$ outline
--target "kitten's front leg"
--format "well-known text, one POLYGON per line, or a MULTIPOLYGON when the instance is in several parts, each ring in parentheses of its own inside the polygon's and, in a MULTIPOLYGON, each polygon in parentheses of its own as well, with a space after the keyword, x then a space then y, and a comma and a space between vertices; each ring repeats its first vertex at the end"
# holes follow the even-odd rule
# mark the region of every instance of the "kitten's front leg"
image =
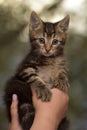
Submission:
POLYGON ((50 89, 49 89, 47 84, 38 76, 35 77, 36 81, 31 84, 31 86, 35 89, 37 96, 37 98, 39 98, 43 101, 50 101, 51 97, 51 93, 50 89))
POLYGON ((54 86, 53 84, 54 87, 66 92, 67 92, 69 85, 69 83, 66 72, 62 71, 61 71, 55 79, 54 82, 54 86))
POLYGON ((43 101, 49 101, 51 98, 51 92, 49 88, 46 86, 48 86, 37 74, 35 70, 36 69, 31 68, 33 67, 29 67, 25 69, 20 75, 23 80, 30 86, 35 89, 37 97, 38 98, 39 98, 43 101))

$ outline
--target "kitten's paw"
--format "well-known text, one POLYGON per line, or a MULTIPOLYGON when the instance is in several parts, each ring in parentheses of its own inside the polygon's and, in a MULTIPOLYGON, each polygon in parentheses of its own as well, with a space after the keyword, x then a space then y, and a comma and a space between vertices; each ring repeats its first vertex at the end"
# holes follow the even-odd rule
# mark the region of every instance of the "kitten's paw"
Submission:
POLYGON ((51 99, 52 94, 50 90, 46 87, 45 86, 41 86, 41 88, 37 88, 36 90, 37 98, 41 99, 43 101, 50 101, 51 99))

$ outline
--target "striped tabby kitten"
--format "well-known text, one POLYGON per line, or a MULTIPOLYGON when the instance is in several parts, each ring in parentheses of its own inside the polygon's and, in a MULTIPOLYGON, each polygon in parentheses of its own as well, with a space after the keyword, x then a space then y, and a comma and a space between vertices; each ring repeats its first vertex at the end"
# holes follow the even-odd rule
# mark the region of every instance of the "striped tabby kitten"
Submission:
MULTIPOLYGON (((32 101, 32 95, 30 87, 32 87, 36 92, 37 98, 41 99, 43 101, 47 101, 51 100, 51 96, 52 96, 50 89, 55 88, 62 89, 60 90, 66 91, 69 85, 67 75, 66 59, 64 55, 64 48, 66 41, 68 28, 69 22, 69 16, 67 16, 63 19, 60 21, 55 23, 45 22, 42 21, 35 12, 32 12, 31 14, 29 28, 29 35, 30 39, 31 49, 29 53, 20 65, 13 77, 7 82, 5 89, 5 102, 6 104, 9 121, 11 121, 10 108, 10 107, 12 100, 12 94, 17 94, 19 102, 18 110, 19 116, 19 120, 23 128, 23 130, 29 130, 32 124, 34 118, 35 112, 32 101)), ((68 122, 66 118, 65 118, 61 121, 59 129, 57 130, 66 130, 68 126, 68 122)))

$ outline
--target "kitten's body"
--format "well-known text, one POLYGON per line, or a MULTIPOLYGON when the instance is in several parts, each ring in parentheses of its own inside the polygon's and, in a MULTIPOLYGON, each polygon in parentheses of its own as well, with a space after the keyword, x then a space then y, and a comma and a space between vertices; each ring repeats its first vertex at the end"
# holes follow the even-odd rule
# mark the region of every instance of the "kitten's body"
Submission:
MULTIPOLYGON (((15 74, 8 82, 5 89, 5 101, 7 106, 7 110, 9 118, 9 121, 11 121, 10 111, 10 107, 12 99, 12 94, 17 94, 18 96, 19 103, 18 110, 20 123, 21 123, 24 130, 29 130, 33 121, 35 112, 34 109, 32 102, 32 96, 30 87, 31 87, 36 90, 37 98, 39 98, 43 101, 48 101, 50 100, 52 95, 51 94, 50 89, 54 87, 57 88, 58 88, 64 91, 67 91, 67 87, 69 86, 67 75, 67 70, 66 59, 64 55, 64 51, 63 50, 66 39, 66 34, 65 32, 57 31, 56 29, 57 23, 54 24, 50 23, 43 23, 43 27, 42 28, 42 23, 41 21, 35 13, 33 13, 31 17, 31 18, 30 33, 31 51, 20 65, 15 74), (57 46, 56 43, 58 41, 54 42, 53 43, 52 40, 52 39, 57 37, 56 34, 57 32, 59 44, 57 46), (43 45, 43 39, 40 39, 41 36, 42 38, 42 34, 45 40, 45 42, 43 45), (51 46, 51 42, 54 44, 52 45, 51 46), (39 36, 39 41, 38 42, 38 38, 39 36), (35 22, 36 19, 36 24, 35 22), (32 30, 35 29, 34 31, 32 30), (41 41, 41 46, 40 44, 41 41), (39 21, 39 25, 38 23, 39 21), (49 45, 48 43, 49 41, 49 45)), ((68 125, 67 122, 68 121, 64 118, 62 121, 58 130, 62 130, 64 127, 64 130, 66 130, 68 125)), ((65 24, 66 19, 65 18, 63 23, 62 21, 62 25, 65 24)), ((61 28, 57 29, 60 30, 60 29, 61 28)))

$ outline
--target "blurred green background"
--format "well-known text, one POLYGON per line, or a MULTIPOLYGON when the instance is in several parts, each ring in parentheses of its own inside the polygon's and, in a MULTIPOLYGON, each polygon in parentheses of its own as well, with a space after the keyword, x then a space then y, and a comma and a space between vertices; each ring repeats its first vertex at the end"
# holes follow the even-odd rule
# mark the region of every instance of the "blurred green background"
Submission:
POLYGON ((70 24, 69 35, 66 46, 66 54, 68 58, 69 64, 69 75, 70 85, 71 87, 69 88, 70 102, 68 114, 71 121, 71 123, 70 130, 87 130, 87 79, 86 81, 87 75, 87 11, 87 0, 77 0, 75 1, 69 0, 20 0, 0 0, 0 130, 7 130, 8 123, 7 121, 4 102, 3 103, 4 86, 6 82, 6 81, 13 73, 20 62, 25 56, 28 53, 29 49, 28 34, 29 26, 29 17, 32 10, 36 11, 41 17, 44 21, 48 21, 55 22, 61 19, 66 15, 69 14, 71 18, 70 24))

